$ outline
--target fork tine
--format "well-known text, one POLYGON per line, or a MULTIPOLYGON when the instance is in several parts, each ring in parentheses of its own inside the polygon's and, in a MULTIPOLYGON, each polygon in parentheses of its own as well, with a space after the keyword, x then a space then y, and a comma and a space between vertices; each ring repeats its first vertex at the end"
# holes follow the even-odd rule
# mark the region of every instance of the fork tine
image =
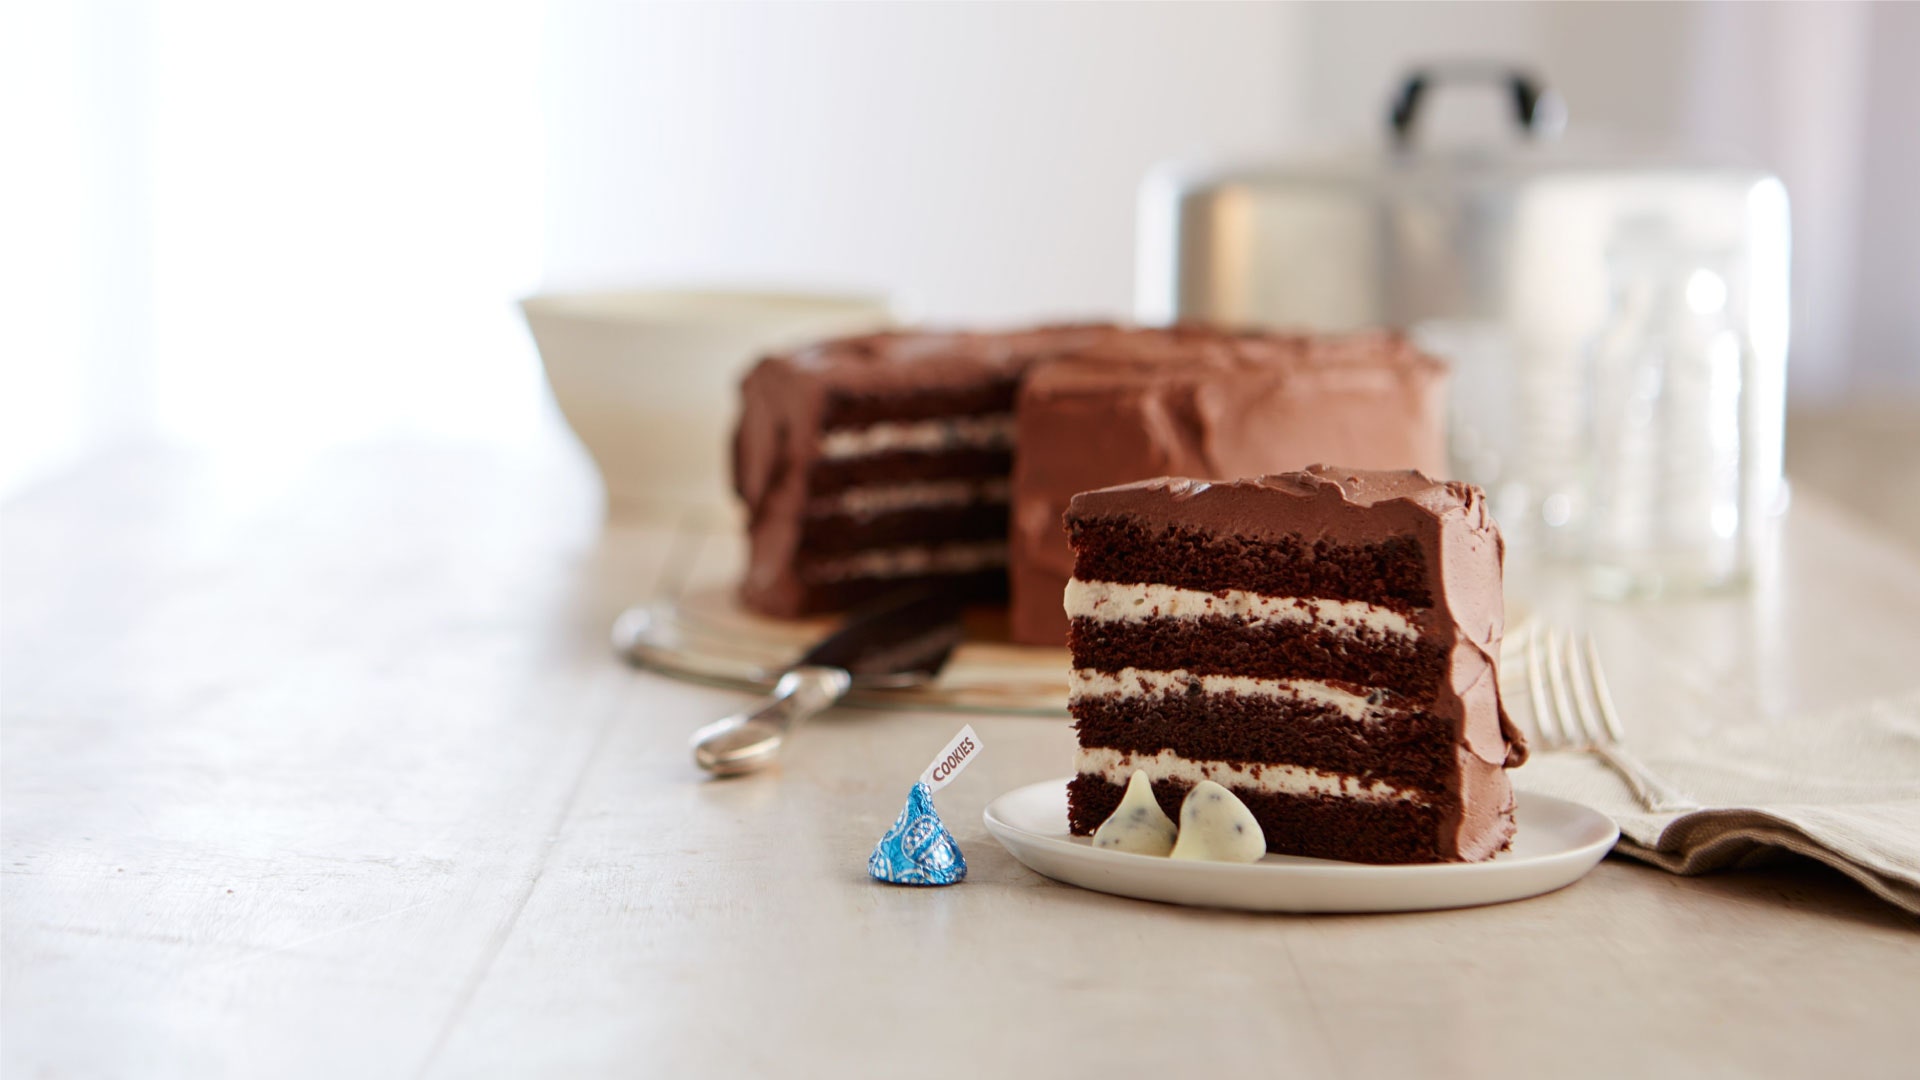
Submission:
POLYGON ((1607 732, 1612 742, 1619 743, 1624 741, 1624 731, 1613 702, 1600 660, 1596 644, 1590 632, 1584 640, 1587 665, 1594 697, 1607 732))
POLYGON ((1524 643, 1529 695, 1536 731, 1544 744, 1551 748, 1563 743, 1556 714, 1548 698, 1543 676, 1543 665, 1540 647, 1540 627, 1538 623, 1529 624, 1524 643))
POLYGON ((1608 745, 1618 740, 1610 737, 1595 709, 1596 694, 1592 682, 1590 660, 1593 655, 1590 635, 1585 637, 1587 648, 1583 650, 1577 646, 1575 636, 1569 631, 1566 641, 1565 667, 1579 724, 1587 744, 1591 746, 1608 745))
POLYGON ((1581 734, 1576 731, 1577 718, 1567 686, 1566 633, 1558 628, 1548 629, 1546 639, 1547 665, 1546 676, 1556 708, 1557 722, 1563 733, 1563 743, 1567 745, 1581 744, 1581 734))
POLYGON ((1651 771, 1622 746, 1623 732, 1592 634, 1531 624, 1515 648, 1524 652, 1527 669, 1527 691, 1532 705, 1540 748, 1551 751, 1576 751, 1596 754, 1630 789, 1641 805, 1654 813, 1688 813, 1701 809, 1701 804, 1651 771))

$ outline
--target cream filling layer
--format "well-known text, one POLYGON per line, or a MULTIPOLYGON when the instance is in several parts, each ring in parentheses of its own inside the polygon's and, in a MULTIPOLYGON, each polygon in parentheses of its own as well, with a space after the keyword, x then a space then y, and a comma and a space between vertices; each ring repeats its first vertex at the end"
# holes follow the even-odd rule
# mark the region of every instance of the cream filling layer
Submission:
POLYGON ((1390 609, 1363 602, 1316 598, 1277 597, 1236 589, 1207 592, 1154 583, 1120 583, 1069 579, 1064 598, 1068 618, 1088 618, 1100 621, 1139 621, 1164 618, 1195 619, 1206 616, 1236 617, 1254 623, 1322 624, 1333 630, 1352 634, 1364 629, 1406 638, 1418 638, 1418 629, 1408 617, 1390 609))
POLYGON ((1261 697, 1332 707, 1354 721, 1375 721, 1399 714, 1400 710, 1373 703, 1365 693, 1355 693, 1318 680, 1300 679, 1270 679, 1216 674, 1196 675, 1183 669, 1164 671, 1127 667, 1114 674, 1091 669, 1076 669, 1070 673, 1069 700, 1094 697, 1132 698, 1186 694, 1197 680, 1203 694, 1233 693, 1245 697, 1261 697))
POLYGON ((963 573, 1006 565, 1007 545, 1005 541, 992 540, 872 549, 848 556, 814 563, 804 568, 802 575, 807 581, 828 582, 859 578, 881 578, 963 573))
POLYGON ((820 454, 826 460, 846 460, 902 451, 931 452, 956 449, 1009 448, 1014 443, 1015 419, 1012 413, 941 418, 919 421, 884 421, 861 427, 828 430, 822 434, 820 454))
POLYGON ((973 504, 1004 504, 1010 500, 1010 482, 1005 478, 990 478, 982 480, 927 481, 859 487, 810 500, 807 511, 814 516, 842 515, 865 518, 909 510, 966 506, 973 504))
POLYGON ((1144 770, 1151 781, 1172 780, 1190 784, 1209 779, 1228 788, 1265 794, 1314 794, 1384 802, 1397 801, 1424 804, 1427 800, 1425 793, 1345 774, 1329 773, 1293 765, 1275 764, 1240 765, 1227 762, 1186 759, 1170 751, 1146 754, 1097 747, 1077 749, 1074 763, 1077 773, 1097 776, 1123 787, 1135 770, 1144 770))

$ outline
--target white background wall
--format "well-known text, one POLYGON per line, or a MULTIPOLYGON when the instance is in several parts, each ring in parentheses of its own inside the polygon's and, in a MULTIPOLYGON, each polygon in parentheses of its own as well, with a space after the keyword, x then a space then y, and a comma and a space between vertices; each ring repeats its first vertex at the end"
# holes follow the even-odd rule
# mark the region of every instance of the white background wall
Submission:
POLYGON ((836 285, 898 289, 931 318, 1001 321, 1056 314, 1123 314, 1131 307, 1134 188, 1149 165, 1168 158, 1286 153, 1329 141, 1374 138, 1392 77, 1412 59, 1490 53, 1528 61, 1564 90, 1575 126, 1743 148, 1782 171, 1796 200, 1795 391, 1807 398, 1920 386, 1920 135, 1913 123, 1920 8, 1899 5, 1349 4, 1307 5, 702 5, 341 2, 325 6, 83 0, 0 11, 0 494, 118 439, 157 435, 263 449, 390 434, 529 439, 553 422, 512 300, 539 287, 655 280, 836 285))
POLYGON ((643 278, 831 282, 902 291, 932 318, 1000 320, 1062 314, 1123 314, 1131 303, 1135 183, 1157 160, 1218 150, 1250 153, 1286 143, 1299 129, 1291 75, 1300 63, 1299 10, 1266 5, 900 5, 650 6, 609 3, 556 7, 548 24, 548 280, 561 285, 643 278))

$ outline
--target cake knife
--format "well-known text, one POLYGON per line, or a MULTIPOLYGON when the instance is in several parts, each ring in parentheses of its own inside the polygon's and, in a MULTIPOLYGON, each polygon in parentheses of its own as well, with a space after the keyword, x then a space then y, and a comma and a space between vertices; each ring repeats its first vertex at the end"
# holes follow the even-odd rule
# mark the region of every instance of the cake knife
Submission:
POLYGON ((852 615, 841 628, 813 646, 782 674, 769 697, 754 707, 699 728, 691 738, 694 759, 700 767, 720 777, 754 772, 772 763, 797 723, 833 705, 852 689, 903 689, 927 684, 936 677, 961 639, 960 602, 948 593, 914 591, 889 597, 852 615))

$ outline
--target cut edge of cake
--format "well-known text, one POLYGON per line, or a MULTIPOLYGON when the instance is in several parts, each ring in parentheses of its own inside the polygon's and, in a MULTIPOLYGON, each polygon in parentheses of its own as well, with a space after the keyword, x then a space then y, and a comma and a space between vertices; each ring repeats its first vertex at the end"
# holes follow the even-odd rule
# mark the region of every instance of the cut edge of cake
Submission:
POLYGON ((1073 667, 1070 701, 1079 744, 1069 798, 1072 830, 1087 835, 1116 807, 1132 770, 1145 769, 1168 813, 1201 778, 1223 783, 1254 810, 1274 852, 1369 862, 1479 861, 1506 849, 1512 834, 1512 790, 1504 771, 1525 761, 1525 742, 1503 712, 1498 689, 1503 543, 1478 488, 1409 470, 1382 472, 1314 466, 1306 470, 1224 483, 1166 477, 1079 494, 1065 516, 1076 556, 1065 600, 1073 667))
POLYGON ((831 340, 761 359, 742 382, 742 413, 734 435, 734 484, 748 511, 749 562, 740 590, 747 607, 764 614, 791 617, 846 609, 894 589, 935 584, 983 601, 1004 598, 1009 490, 1014 434, 1013 406, 1020 375, 1036 356, 1101 328, 1059 325, 1013 334, 894 331, 831 340))

